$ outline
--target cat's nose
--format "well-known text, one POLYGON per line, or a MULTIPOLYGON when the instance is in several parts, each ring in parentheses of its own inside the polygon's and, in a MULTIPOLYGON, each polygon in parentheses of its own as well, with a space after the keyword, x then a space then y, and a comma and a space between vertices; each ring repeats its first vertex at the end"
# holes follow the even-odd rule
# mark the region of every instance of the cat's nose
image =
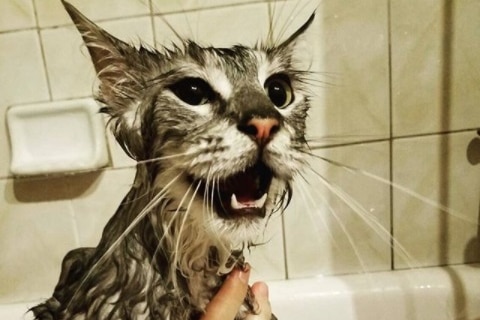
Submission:
POLYGON ((273 136, 279 129, 279 121, 274 118, 256 118, 254 117, 248 121, 245 125, 238 126, 238 129, 242 132, 254 138, 257 143, 262 146, 266 145, 270 141, 273 136))

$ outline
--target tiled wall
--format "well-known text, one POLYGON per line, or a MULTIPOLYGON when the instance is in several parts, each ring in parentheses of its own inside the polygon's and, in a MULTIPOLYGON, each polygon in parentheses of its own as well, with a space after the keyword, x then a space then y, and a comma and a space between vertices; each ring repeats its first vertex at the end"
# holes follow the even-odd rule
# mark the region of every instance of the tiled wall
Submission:
MULTIPOLYGON (((251 259, 257 278, 268 279, 298 278, 320 274, 334 274, 480 261, 479 225, 480 205, 480 140, 476 130, 480 125, 480 2, 473 0, 440 1, 436 0, 378 0, 350 1, 323 0, 318 6, 315 26, 311 31, 314 56, 312 67, 318 77, 314 90, 317 95, 310 117, 310 145, 318 157, 310 160, 311 168, 295 183, 294 199, 287 213, 273 220, 266 245, 253 251, 251 259)), ((0 121, 0 304, 49 296, 58 276, 61 260, 66 251, 74 247, 95 245, 104 224, 128 189, 133 177, 132 161, 123 155, 110 136, 111 166, 93 173, 52 178, 13 179, 9 174, 9 147, 5 121, 0 121)), ((9 105, 92 96, 95 76, 85 48, 58 0, 0 1, 0 111, 2 119, 9 105)), ((203 42, 222 46, 241 42, 252 43, 267 35, 269 16, 274 16, 276 36, 289 33, 305 20, 316 5, 313 1, 268 3, 262 1, 220 0, 196 1, 131 0, 71 0, 80 10, 116 36, 137 43, 139 38, 151 45, 174 41, 175 37, 167 22, 179 33, 203 42)))

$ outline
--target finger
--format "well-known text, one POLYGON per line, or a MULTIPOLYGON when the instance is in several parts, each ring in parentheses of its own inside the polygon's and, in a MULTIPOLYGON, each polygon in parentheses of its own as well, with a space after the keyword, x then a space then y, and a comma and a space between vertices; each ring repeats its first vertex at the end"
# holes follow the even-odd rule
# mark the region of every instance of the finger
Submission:
POLYGON ((246 266, 245 270, 234 269, 229 275, 224 282, 218 293, 214 297, 207 306, 205 315, 200 320, 233 320, 243 302, 247 292, 248 286, 248 281, 250 273, 250 267, 246 266))
POLYGON ((272 315, 270 302, 269 301, 269 297, 268 286, 263 282, 255 282, 252 287, 252 292, 254 293, 256 300, 258 304, 258 315, 249 315, 245 320, 270 320, 272 315))

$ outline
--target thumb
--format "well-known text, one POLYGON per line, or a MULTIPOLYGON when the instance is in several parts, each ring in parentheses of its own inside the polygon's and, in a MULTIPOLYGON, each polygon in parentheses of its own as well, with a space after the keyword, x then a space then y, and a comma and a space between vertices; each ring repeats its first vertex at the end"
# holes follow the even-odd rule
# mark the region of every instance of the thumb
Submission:
POLYGON ((271 304, 270 306, 269 297, 268 286, 263 282, 255 282, 252 287, 252 291, 258 304, 258 315, 249 315, 245 320, 270 320, 272 317, 271 304))

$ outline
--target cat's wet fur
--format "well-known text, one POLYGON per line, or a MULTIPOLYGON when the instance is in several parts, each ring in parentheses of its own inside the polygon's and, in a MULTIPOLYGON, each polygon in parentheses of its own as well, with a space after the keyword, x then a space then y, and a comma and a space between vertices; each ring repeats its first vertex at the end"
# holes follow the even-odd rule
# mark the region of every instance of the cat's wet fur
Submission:
MULTIPOLYGON (((157 319, 183 320, 199 318, 231 269, 244 267, 242 250, 252 245, 263 232, 272 214, 286 206, 291 196, 291 182, 303 167, 306 149, 305 128, 309 99, 306 81, 309 74, 298 66, 296 46, 313 20, 313 16, 291 36, 278 45, 260 44, 252 48, 240 45, 229 48, 205 47, 188 40, 170 49, 136 48, 115 38, 94 24, 69 4, 64 2, 66 9, 79 30, 92 58, 100 83, 97 99, 103 106, 101 111, 110 116, 110 125, 117 140, 127 154, 138 162, 136 176, 131 189, 105 228, 97 248, 79 248, 68 253, 64 259, 60 279, 51 298, 32 309, 37 319, 157 319)), ((254 299, 250 292, 236 319, 244 319, 247 314, 255 312, 254 299)))

